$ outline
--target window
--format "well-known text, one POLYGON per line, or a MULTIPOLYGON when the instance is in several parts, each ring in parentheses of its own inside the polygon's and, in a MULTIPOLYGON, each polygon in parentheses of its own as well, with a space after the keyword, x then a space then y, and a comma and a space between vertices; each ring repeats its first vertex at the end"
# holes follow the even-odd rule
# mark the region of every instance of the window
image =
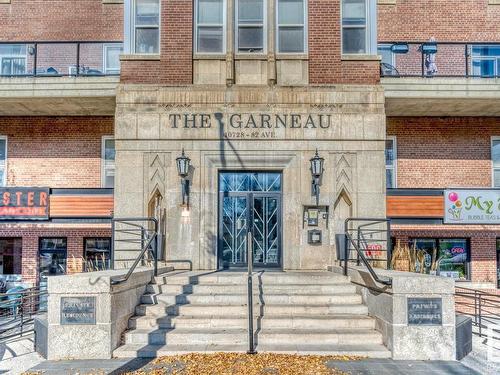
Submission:
POLYGON ((495 77, 500 76, 500 46, 489 46, 486 45, 482 46, 472 46, 472 57, 471 61, 472 67, 472 73, 474 76, 489 77, 495 77))
POLYGON ((105 188, 114 188, 115 164, 115 142, 112 136, 104 136, 102 140, 102 161, 101 159, 102 167, 102 186, 105 188))
MULTIPOLYGON (((431 273, 431 271, 435 271, 437 275, 452 278, 456 280, 470 280, 469 271, 470 254, 468 239, 412 239, 410 242, 410 248, 414 248, 425 251, 425 258, 424 265, 426 273, 431 273)), ((418 268, 423 265, 416 264, 418 268)))
POLYGON ((67 238, 41 238, 39 248, 39 265, 40 287, 46 287, 47 276, 62 275, 66 273, 67 247, 67 238))
POLYGON ((492 141, 491 152, 492 163, 493 187, 500 187, 500 137, 492 137, 492 141))
POLYGON ((0 275, 22 275, 22 238, 0 238, 0 275))
POLYGON ((160 11, 160 5, 159 0, 135 0, 134 13, 134 52, 140 54, 155 54, 159 53, 159 39, 160 11))
POLYGON ((1 137, 0 135, 0 186, 6 186, 7 174, 7 167, 6 169, 7 161, 7 138, 5 137, 1 137))
POLYGON ((342 5, 342 37, 343 53, 348 54, 362 54, 367 52, 367 0, 343 0, 342 5))
POLYGON ((305 53, 307 44, 306 26, 307 8, 306 0, 277 0, 277 37, 278 53, 305 53))
POLYGON ((224 0, 196 0, 196 51, 199 53, 225 53, 225 46, 226 10, 225 12, 226 4, 224 0))
POLYGON ((389 190, 389 188, 396 188, 396 170, 397 156, 396 137, 389 137, 386 140, 385 156, 386 164, 386 186, 389 190))
POLYGON ((86 238, 84 241, 85 269, 88 272, 104 270, 111 268, 110 267, 111 238, 107 237, 105 238, 86 238))
POLYGON ((119 44, 105 44, 103 47, 103 66, 105 74, 120 74, 120 55, 123 51, 123 47, 119 44))
POLYGON ((262 0, 237 0, 236 17, 237 25, 236 48, 238 52, 265 52, 265 34, 266 36, 265 27, 266 1, 262 0))
POLYGON ((26 64, 27 52, 26 45, 18 44, 7 44, 3 45, 0 45, 0 75, 6 76, 21 75, 26 74, 26 64))
POLYGON ((382 45, 378 45, 378 55, 381 55, 382 59, 381 58, 381 63, 386 64, 388 64, 392 66, 395 66, 395 56, 391 49, 392 45, 390 44, 380 44, 382 45))

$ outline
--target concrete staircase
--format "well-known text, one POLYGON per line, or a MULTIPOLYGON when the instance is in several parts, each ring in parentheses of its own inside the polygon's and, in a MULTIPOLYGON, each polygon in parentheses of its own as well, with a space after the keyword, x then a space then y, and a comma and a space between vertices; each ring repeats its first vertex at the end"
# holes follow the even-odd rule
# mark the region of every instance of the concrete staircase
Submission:
MULTIPOLYGON (((346 354, 373 357, 390 357, 391 353, 383 346, 381 334, 375 330, 375 320, 369 317, 367 309, 348 278, 328 272, 267 272, 257 272, 254 278, 254 314, 255 340, 258 351, 316 354, 346 354)), ((247 351, 247 285, 246 274, 241 272, 193 272, 179 271, 155 278, 155 283, 148 286, 147 292, 142 298, 142 304, 136 307, 136 315, 129 320, 129 329, 124 335, 124 345, 114 351, 115 357, 152 357, 190 352, 247 351)))

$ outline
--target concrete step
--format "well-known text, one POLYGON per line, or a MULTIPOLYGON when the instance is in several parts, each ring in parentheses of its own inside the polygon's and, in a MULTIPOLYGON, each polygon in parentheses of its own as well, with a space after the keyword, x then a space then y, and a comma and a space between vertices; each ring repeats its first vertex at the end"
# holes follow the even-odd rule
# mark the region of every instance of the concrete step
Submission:
MULTIPOLYGON (((281 316, 277 315, 273 316, 256 317, 254 320, 254 327, 262 329, 313 329, 352 328, 375 329, 375 320, 367 316, 359 315, 333 314, 331 315, 305 316, 281 316)), ((177 328, 226 329, 246 329, 248 322, 246 317, 222 316, 184 316, 172 317, 166 316, 162 317, 136 316, 129 319, 129 329, 170 329, 177 328)))
MULTIPOLYGON (((340 280, 338 283, 322 284, 265 284, 261 286, 254 284, 253 292, 256 294, 260 293, 267 294, 279 294, 283 293, 290 294, 303 294, 306 289, 307 293, 316 294, 328 294, 355 293, 356 289, 355 285, 340 280)), ((149 284, 147 287, 147 293, 164 294, 232 294, 247 293, 247 284, 197 284, 193 285, 169 284, 149 284)))
MULTIPOLYGON (((347 355, 371 358, 390 358, 392 353, 382 345, 367 345, 363 344, 347 345, 326 345, 322 344, 310 345, 303 344, 297 345, 264 345, 260 344, 255 348, 259 352, 268 352, 294 354, 315 355, 347 355)), ((209 345, 205 344, 195 345, 162 345, 126 344, 114 350, 113 356, 117 358, 154 358, 169 355, 176 355, 197 352, 205 353, 216 352, 246 352, 248 348, 246 343, 243 345, 209 345)))
MULTIPOLYGON (((188 316, 228 316, 226 315, 245 317, 248 309, 246 305, 201 305, 192 304, 178 305, 169 305, 161 304, 153 305, 141 304, 136 307, 136 315, 142 316, 147 315, 152 317, 173 316, 185 315, 188 316)), ((304 305, 282 304, 273 305, 267 304, 263 306, 256 306, 255 315, 287 315, 290 317, 297 315, 318 315, 337 314, 368 315, 368 310, 366 306, 361 304, 340 304, 318 305, 304 305)))
POLYGON ((160 329, 156 330, 144 329, 138 329, 126 332, 124 336, 126 344, 180 345, 188 343, 191 345, 205 345, 208 343, 215 345, 244 345, 247 341, 247 330, 243 329, 202 329, 198 328, 194 329, 190 328, 182 329, 175 328, 170 330, 160 329))
MULTIPOLYGON (((255 284, 333 284, 341 282, 349 283, 350 279, 342 275, 326 272, 269 272, 255 273, 253 279, 255 284)), ((186 273, 166 274, 154 278, 155 284, 161 285, 166 284, 184 285, 209 284, 231 284, 246 285, 247 281, 247 274, 242 272, 209 272, 205 273, 187 272, 186 273)))
MULTIPOLYGON (((330 304, 353 304, 362 303, 362 299, 360 295, 356 294, 315 294, 310 293, 306 294, 267 294, 254 298, 255 303, 272 304, 302 304, 307 305, 330 304)), ((153 297, 147 294, 142 296, 141 303, 147 304, 155 300, 159 303, 170 305, 175 304, 219 304, 223 306, 232 305, 239 305, 246 304, 248 299, 247 294, 184 294, 180 295, 170 294, 158 294, 153 297)))
POLYGON ((379 344, 383 345, 383 339, 380 333, 372 329, 360 329, 346 328, 342 329, 336 327, 332 329, 275 329, 263 330, 258 333, 258 342, 262 345, 278 345, 282 344, 293 345, 305 344, 312 345, 316 344, 329 345, 354 345, 360 343, 367 345, 379 344))
POLYGON ((113 357, 118 358, 152 358, 169 355, 178 355, 196 352, 200 353, 221 352, 246 352, 248 348, 246 343, 243 345, 209 345, 205 344, 193 345, 163 345, 125 344, 114 350, 113 357))
POLYGON ((359 343, 351 345, 327 345, 319 343, 317 344, 304 344, 292 345, 288 344, 272 345, 258 344, 257 349, 260 353, 267 352, 294 354, 313 355, 338 355, 357 356, 369 358, 391 358, 391 352, 382 344, 368 344, 359 343))

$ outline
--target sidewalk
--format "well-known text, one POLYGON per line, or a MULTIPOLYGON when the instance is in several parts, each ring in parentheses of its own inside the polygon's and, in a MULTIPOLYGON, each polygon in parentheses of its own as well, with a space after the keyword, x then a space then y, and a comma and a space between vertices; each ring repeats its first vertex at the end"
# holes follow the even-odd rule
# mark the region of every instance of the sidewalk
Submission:
MULTIPOLYGON (((459 362, 433 361, 395 361, 388 359, 370 359, 357 361, 325 361, 326 367, 354 375, 444 375, 483 375, 483 373, 475 371, 459 362)), ((31 370, 40 373, 54 375, 72 375, 103 374, 119 375, 125 372, 132 372, 138 370, 137 374, 173 374, 183 374, 182 370, 184 366, 182 363, 155 365, 148 361, 141 362, 136 359, 119 359, 104 361, 95 360, 85 361, 48 361, 40 364, 31 370)), ((270 363, 265 373, 278 374, 272 367, 270 363)))
POLYGON ((16 375, 28 370, 45 360, 34 351, 34 336, 32 333, 21 337, 8 340, 4 342, 0 342, 0 374, 16 375))

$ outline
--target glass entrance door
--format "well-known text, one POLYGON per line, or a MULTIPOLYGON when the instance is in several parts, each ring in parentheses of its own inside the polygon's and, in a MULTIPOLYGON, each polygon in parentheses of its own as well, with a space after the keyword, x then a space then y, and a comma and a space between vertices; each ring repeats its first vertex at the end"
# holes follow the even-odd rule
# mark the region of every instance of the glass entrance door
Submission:
POLYGON ((243 172, 222 172, 219 179, 220 194, 219 209, 219 263, 221 268, 242 267, 247 267, 247 236, 249 230, 253 232, 253 263, 255 267, 279 267, 281 263, 281 173, 243 172))

